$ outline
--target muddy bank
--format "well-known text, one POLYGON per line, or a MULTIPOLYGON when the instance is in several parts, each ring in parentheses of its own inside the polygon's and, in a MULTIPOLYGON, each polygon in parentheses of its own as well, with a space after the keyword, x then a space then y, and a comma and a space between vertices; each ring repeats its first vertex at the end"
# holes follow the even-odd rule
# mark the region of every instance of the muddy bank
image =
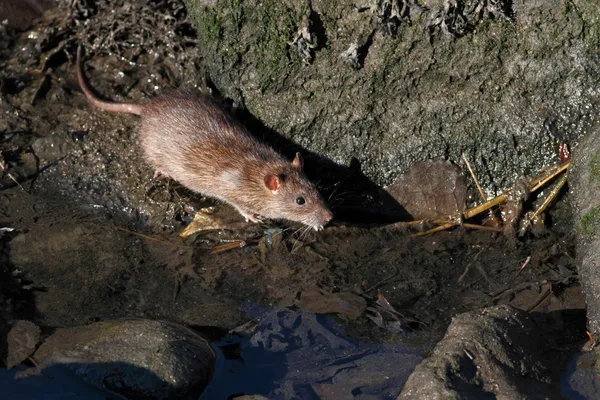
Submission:
POLYGON ((443 232, 426 238, 411 238, 394 228, 369 229, 344 227, 332 227, 301 242, 293 236, 275 237, 275 244, 260 243, 216 254, 211 254, 214 244, 245 237, 263 236, 263 232, 239 230, 200 234, 190 242, 183 241, 174 234, 160 233, 131 224, 131 220, 91 207, 75 206, 64 200, 53 203, 46 197, 29 196, 17 188, 5 192, 12 200, 4 211, 11 219, 11 226, 22 232, 8 243, 7 250, 12 264, 29 283, 33 281, 38 321, 47 326, 73 326, 100 319, 129 316, 163 318, 194 326, 199 324, 231 328, 244 321, 237 306, 246 300, 261 304, 293 304, 296 296, 319 289, 327 293, 350 292, 365 298, 369 304, 376 300, 379 292, 404 315, 402 330, 395 333, 380 329, 364 316, 348 323, 355 335, 382 341, 413 330, 419 343, 441 336, 453 314, 493 304, 511 303, 524 309, 534 305, 545 282, 553 282, 557 291, 556 305, 552 295, 541 307, 583 307, 570 287, 576 280, 576 268, 571 257, 572 247, 569 241, 553 235, 510 252, 502 234, 474 231, 443 232), (527 256, 532 256, 531 265, 519 271, 527 256))

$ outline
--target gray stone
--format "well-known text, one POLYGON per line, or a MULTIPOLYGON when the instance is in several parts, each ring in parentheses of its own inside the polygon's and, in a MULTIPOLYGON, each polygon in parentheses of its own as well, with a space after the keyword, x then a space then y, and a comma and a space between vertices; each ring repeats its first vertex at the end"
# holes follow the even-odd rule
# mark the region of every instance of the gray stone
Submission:
POLYGON ((67 155, 66 145, 62 139, 56 136, 47 136, 36 139, 32 146, 32 148, 38 158, 51 162, 55 161, 67 155))
POLYGON ((488 399, 553 399, 562 398, 560 394, 559 377, 554 375, 547 366, 554 368, 562 361, 555 350, 559 343, 564 343, 564 331, 560 332, 560 340, 556 340, 556 336, 548 334, 547 321, 538 323, 526 313, 507 306, 498 306, 482 310, 461 314, 454 318, 443 340, 438 343, 431 356, 418 365, 407 381, 397 400, 488 399))
POLYGON ((110 390, 128 397, 161 399, 172 398, 193 398, 201 393, 212 378, 215 361, 215 353, 207 341, 187 328, 170 323, 148 320, 118 320, 95 323, 87 326, 59 329, 43 343, 35 355, 36 360, 42 364, 43 368, 50 368, 58 364, 69 367, 74 373, 89 383, 101 388, 110 390))

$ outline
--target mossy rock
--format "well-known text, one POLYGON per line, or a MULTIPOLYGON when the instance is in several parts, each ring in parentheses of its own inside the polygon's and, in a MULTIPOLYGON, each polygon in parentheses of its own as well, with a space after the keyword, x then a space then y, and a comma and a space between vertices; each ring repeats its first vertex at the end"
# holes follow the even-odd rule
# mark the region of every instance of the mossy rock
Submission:
POLYGON ((600 158, 600 124, 596 124, 591 133, 582 139, 580 144, 573 151, 573 167, 569 174, 569 183, 573 197, 576 232, 578 236, 577 255, 580 281, 584 289, 586 299, 589 331, 595 336, 600 335, 600 270, 598 266, 600 262, 600 183, 598 162, 600 158))
POLYGON ((462 153, 466 152, 485 188, 498 191, 511 186, 516 177, 537 173, 542 166, 558 161, 558 146, 586 132, 595 113, 600 79, 600 37, 598 25, 600 11, 595 0, 568 2, 549 0, 532 3, 524 0, 516 1, 506 15, 493 15, 489 10, 476 18, 463 10, 466 24, 460 34, 448 35, 442 29, 424 30, 442 11, 440 2, 430 0, 420 3, 430 8, 422 13, 413 7, 397 20, 380 18, 381 10, 370 4, 360 9, 350 0, 299 2, 267 0, 217 0, 213 6, 198 0, 187 0, 188 9, 198 31, 199 47, 211 79, 222 93, 242 105, 265 126, 310 151, 346 166, 354 156, 361 162, 363 172, 378 184, 386 185, 414 162, 432 158, 443 158, 458 162, 462 153), (311 33, 312 58, 307 62, 293 44, 304 27, 311 33), (355 45, 356 58, 348 56, 355 45))

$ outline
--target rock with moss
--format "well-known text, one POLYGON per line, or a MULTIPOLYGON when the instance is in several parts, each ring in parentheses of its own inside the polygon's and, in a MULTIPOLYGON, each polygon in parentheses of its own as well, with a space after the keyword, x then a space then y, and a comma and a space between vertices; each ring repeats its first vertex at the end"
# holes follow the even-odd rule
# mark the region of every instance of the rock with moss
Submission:
POLYGON ((600 193, 600 125, 596 127, 574 150, 574 166, 569 177, 569 181, 575 201, 575 221, 578 238, 577 254, 580 280, 584 289, 586 300, 588 316, 588 326, 595 338, 600 337, 600 193))
POLYGON ((467 153, 485 188, 499 190, 510 186, 518 176, 537 173, 542 166, 558 161, 558 145, 571 140, 586 131, 598 108, 593 101, 599 96, 600 70, 600 11, 595 0, 485 1, 474 0, 374 1, 358 3, 348 0, 314 1, 310 2, 283 0, 219 0, 210 3, 200 0, 186 0, 191 17, 197 28, 199 48, 211 80, 223 94, 241 104, 264 125, 310 151, 345 165, 356 156, 365 174, 381 186, 389 184, 412 163, 433 157, 459 162, 462 153, 467 153))

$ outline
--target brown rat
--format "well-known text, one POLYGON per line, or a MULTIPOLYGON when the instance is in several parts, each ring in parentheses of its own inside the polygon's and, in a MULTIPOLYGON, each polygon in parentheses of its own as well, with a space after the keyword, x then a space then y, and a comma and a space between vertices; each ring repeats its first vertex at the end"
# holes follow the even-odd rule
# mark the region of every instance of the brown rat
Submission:
POLYGON ((285 160, 271 148, 252 137, 242 125, 236 121, 211 97, 189 91, 183 91, 161 95, 143 104, 115 103, 101 100, 92 91, 85 79, 80 45, 77 54, 77 70, 80 87, 90 102, 97 107, 108 111, 137 114, 142 117, 139 140, 146 160, 157 169, 157 173, 170 177, 192 190, 221 200, 234 206, 246 219, 257 223, 262 218, 285 219, 303 223, 319 231, 332 217, 332 213, 325 204, 315 186, 308 180, 303 172, 303 159, 298 152, 291 163, 285 160))

